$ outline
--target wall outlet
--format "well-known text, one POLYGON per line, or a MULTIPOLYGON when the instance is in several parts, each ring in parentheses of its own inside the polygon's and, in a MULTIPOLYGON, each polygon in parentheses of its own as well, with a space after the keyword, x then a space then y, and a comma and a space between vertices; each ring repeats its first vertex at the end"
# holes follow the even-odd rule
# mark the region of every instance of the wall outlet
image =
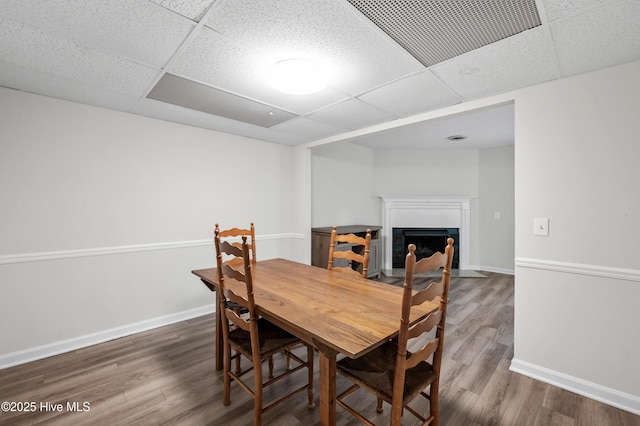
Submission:
POLYGON ((534 230, 533 234, 537 236, 548 236, 549 234, 549 219, 547 218, 534 218, 534 230))

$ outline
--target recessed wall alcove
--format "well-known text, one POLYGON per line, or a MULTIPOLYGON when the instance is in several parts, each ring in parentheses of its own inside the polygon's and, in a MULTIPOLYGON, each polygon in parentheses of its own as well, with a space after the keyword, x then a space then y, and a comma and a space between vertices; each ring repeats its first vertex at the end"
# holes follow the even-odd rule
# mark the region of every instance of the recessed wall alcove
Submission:
POLYGON ((415 196, 411 197, 381 197, 383 202, 382 215, 382 228, 381 233, 383 241, 383 270, 393 270, 393 228, 434 230, 451 229, 457 230, 458 241, 456 241, 456 247, 458 268, 462 270, 469 269, 470 245, 469 237, 470 223, 470 205, 471 197, 443 196, 415 196))

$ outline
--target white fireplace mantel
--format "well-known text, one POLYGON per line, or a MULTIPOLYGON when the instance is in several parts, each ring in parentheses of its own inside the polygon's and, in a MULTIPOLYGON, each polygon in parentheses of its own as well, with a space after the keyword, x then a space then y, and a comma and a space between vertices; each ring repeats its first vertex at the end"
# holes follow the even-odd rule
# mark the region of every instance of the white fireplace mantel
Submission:
POLYGON ((392 270, 392 229, 400 227, 405 228, 459 228, 459 270, 469 269, 470 259, 470 204, 472 197, 444 196, 406 196, 404 197, 381 197, 383 202, 382 215, 382 227, 381 234, 383 241, 383 269, 392 270))

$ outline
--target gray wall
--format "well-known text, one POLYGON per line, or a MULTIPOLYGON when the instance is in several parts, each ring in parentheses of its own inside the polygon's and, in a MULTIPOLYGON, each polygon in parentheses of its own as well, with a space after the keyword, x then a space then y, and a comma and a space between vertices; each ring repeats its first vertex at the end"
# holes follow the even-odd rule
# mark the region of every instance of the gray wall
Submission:
POLYGON ((514 171, 514 146, 507 146, 480 150, 479 155, 479 173, 478 228, 479 265, 482 269, 497 272, 514 273, 515 244, 514 237, 515 230, 514 171))
POLYGON ((380 225, 382 220, 380 196, 408 196, 423 195, 468 196, 473 197, 471 204, 471 245, 470 262, 473 268, 508 273, 514 273, 514 241, 513 146, 483 150, 425 150, 413 149, 393 150, 371 149, 347 142, 340 142, 312 148, 312 174, 313 220, 314 226, 327 226, 334 223, 342 225, 358 223, 380 225), (363 182, 360 192, 354 194, 348 186, 344 187, 344 178, 350 173, 363 182), (338 210, 326 208, 338 202, 340 197, 345 197, 348 208, 338 210), (493 219, 495 209, 500 209, 501 221, 493 219), (490 210, 490 221, 483 215, 490 210), (481 238, 482 231, 488 238, 481 238))

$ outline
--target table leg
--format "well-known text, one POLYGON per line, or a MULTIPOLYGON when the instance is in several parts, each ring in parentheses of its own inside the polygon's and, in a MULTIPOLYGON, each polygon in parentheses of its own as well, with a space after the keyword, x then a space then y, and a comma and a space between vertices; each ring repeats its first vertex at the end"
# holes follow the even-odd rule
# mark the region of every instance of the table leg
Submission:
POLYGON ((332 426, 336 424, 336 377, 337 371, 336 366, 337 352, 328 348, 319 349, 319 369, 320 391, 320 425, 332 426))

